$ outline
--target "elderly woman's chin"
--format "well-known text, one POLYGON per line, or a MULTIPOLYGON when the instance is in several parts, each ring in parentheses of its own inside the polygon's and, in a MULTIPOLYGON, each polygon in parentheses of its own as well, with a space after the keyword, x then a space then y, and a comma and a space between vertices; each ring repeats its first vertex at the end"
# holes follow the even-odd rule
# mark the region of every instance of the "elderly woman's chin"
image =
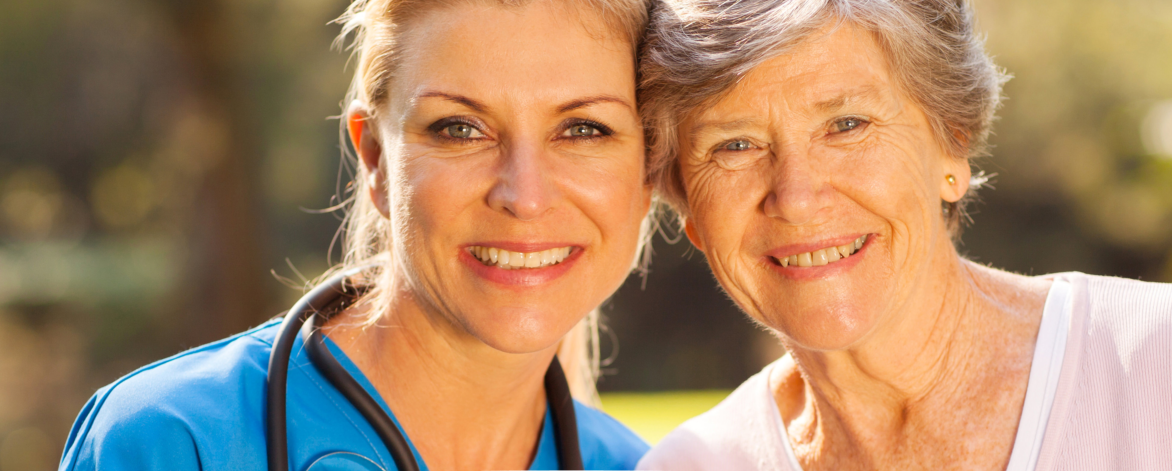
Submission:
POLYGON ((813 287, 806 288, 803 294, 785 299, 775 299, 771 305, 763 306, 760 312, 751 316, 778 334, 786 346, 821 351, 847 350, 865 340, 883 320, 880 310, 883 289, 875 290, 844 283, 839 289, 820 289, 813 287))

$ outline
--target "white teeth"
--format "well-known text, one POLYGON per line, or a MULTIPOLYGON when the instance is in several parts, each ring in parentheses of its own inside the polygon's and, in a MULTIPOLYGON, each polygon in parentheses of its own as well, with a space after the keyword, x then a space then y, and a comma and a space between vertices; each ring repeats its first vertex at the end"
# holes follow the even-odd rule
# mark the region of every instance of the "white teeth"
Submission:
POLYGON ((849 257, 860 249, 866 242, 868 235, 863 235, 851 242, 838 246, 827 247, 810 252, 792 255, 782 258, 773 258, 777 263, 783 267, 795 266, 800 267, 823 266, 849 257))
POLYGON ((490 247, 473 246, 468 248, 469 253, 486 265, 499 267, 505 269, 538 268, 558 264, 565 260, 572 251, 572 247, 565 247, 530 253, 512 252, 507 250, 490 247))

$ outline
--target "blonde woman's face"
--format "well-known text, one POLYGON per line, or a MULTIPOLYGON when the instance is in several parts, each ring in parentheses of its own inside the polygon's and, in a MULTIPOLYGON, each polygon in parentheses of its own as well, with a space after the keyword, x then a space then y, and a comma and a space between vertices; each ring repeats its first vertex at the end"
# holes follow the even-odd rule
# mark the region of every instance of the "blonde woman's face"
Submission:
POLYGON ((393 81, 388 109, 380 111, 380 136, 386 156, 396 258, 410 294, 422 307, 498 350, 519 353, 551 347, 586 314, 613 293, 627 276, 636 250, 641 223, 650 205, 650 188, 645 185, 643 133, 636 110, 633 57, 627 42, 615 37, 592 13, 556 6, 556 2, 535 2, 521 8, 504 8, 476 3, 437 10, 412 20, 400 49, 406 53, 393 81))
POLYGON ((961 183, 949 185, 944 175, 954 174, 958 182, 968 181, 967 162, 948 156, 936 142, 925 113, 901 92, 878 45, 870 34, 848 25, 813 36, 791 51, 755 67, 726 97, 682 124, 680 167, 691 215, 686 228, 690 239, 704 252, 717 279, 741 308, 758 320, 784 334, 793 345, 820 350, 848 349, 901 318, 898 314, 928 284, 931 264, 952 247, 941 209, 941 199, 954 201, 965 193, 961 183))

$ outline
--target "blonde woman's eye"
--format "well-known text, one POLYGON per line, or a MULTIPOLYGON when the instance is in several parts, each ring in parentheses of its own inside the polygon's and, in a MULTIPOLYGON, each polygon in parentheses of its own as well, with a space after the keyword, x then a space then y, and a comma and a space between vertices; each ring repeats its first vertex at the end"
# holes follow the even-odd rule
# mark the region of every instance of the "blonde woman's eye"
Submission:
POLYGON ((473 139, 483 137, 483 134, 475 127, 471 125, 463 123, 458 123, 449 125, 443 128, 441 132, 448 137, 459 139, 473 139))
POLYGON ((832 126, 832 132, 837 133, 851 131, 863 127, 867 122, 859 118, 845 118, 834 122, 832 126))
POLYGON ((565 135, 572 137, 587 137, 601 135, 601 132, 597 129, 591 126, 582 124, 572 126, 567 130, 565 135))
POLYGON ((733 151, 745 151, 754 148, 753 144, 746 140, 737 140, 726 143, 722 146, 721 150, 733 151))
POLYGON ((612 135, 613 133, 609 128, 597 122, 589 120, 575 120, 570 122, 561 135, 561 137, 568 138, 589 139, 612 135))

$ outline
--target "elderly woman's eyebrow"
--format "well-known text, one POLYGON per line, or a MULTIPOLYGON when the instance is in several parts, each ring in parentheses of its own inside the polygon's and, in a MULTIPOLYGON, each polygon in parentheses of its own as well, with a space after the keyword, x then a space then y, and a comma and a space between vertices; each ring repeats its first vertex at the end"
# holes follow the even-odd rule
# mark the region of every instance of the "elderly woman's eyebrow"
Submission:
POLYGON ((720 121, 714 120, 704 121, 700 121, 692 125, 689 129, 689 135, 695 136, 703 132, 712 131, 730 132, 754 127, 758 127, 762 125, 761 120, 753 118, 743 118, 730 121, 720 121))
POLYGON ((831 98, 819 101, 813 105, 813 109, 820 112, 827 113, 838 111, 848 106, 861 102, 868 102, 875 101, 879 96, 879 91, 875 86, 867 85, 841 92, 831 98))

